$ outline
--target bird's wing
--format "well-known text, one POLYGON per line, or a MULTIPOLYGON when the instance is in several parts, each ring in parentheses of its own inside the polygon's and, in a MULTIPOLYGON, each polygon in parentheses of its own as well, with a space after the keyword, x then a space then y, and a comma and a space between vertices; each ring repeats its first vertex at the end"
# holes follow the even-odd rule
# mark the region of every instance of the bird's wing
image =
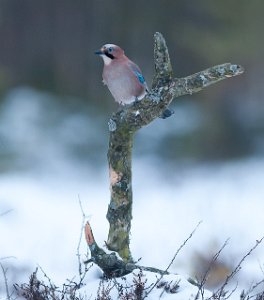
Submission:
POLYGON ((133 72, 134 73, 141 84, 145 85, 145 86, 147 90, 147 86, 144 76, 143 76, 141 71, 139 67, 131 61, 129 61, 128 64, 129 67, 133 72))
POLYGON ((145 83, 145 79, 143 75, 138 71, 136 70, 132 71, 134 72, 138 79, 140 83, 144 84, 145 83))

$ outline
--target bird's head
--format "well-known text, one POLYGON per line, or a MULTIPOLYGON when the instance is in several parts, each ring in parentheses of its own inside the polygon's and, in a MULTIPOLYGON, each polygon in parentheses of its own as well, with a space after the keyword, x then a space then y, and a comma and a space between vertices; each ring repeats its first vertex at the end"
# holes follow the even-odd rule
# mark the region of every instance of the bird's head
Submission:
POLYGON ((124 57, 124 50, 119 47, 119 46, 112 44, 105 44, 105 45, 101 47, 101 49, 95 52, 95 54, 100 55, 103 59, 105 64, 107 65, 111 63, 114 59, 118 59, 124 57))

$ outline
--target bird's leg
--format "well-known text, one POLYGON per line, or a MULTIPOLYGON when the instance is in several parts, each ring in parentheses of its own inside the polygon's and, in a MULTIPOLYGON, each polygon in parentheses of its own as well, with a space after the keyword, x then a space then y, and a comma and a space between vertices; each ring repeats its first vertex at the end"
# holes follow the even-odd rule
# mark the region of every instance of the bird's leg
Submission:
POLYGON ((136 103, 140 101, 137 96, 135 96, 135 100, 134 103, 136 103))

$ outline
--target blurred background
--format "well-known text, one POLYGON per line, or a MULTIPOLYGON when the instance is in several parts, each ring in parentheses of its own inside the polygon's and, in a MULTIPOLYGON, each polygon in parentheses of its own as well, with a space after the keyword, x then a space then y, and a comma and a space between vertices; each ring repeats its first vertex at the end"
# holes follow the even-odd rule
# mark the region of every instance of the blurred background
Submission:
MULTIPOLYGON (((166 134, 157 134, 158 142, 151 146, 151 154, 162 156, 172 162, 183 157, 194 160, 212 160, 236 158, 263 152, 263 107, 262 103, 263 87, 261 83, 263 78, 262 56, 264 49, 262 35, 263 22, 262 14, 263 4, 256 2, 250 3, 245 0, 214 3, 204 0, 197 5, 195 1, 153 1, 150 6, 148 2, 136 1, 131 2, 117 1, 69 1, 65 0, 63 4, 58 1, 14 1, 0 1, 0 33, 1 37, 0 58, 0 72, 1 114, 5 113, 6 106, 10 105, 10 94, 13 101, 25 87, 39 95, 48 94, 52 107, 48 106, 48 100, 43 100, 47 106, 40 114, 48 122, 43 127, 47 129, 49 123, 54 128, 53 122, 68 114, 83 112, 89 119, 89 112, 103 123, 117 107, 107 89, 101 85, 102 62, 93 54, 102 44, 111 42, 122 46, 129 57, 140 65, 150 85, 153 73, 153 34, 157 31, 162 32, 167 41, 176 78, 182 77, 219 63, 231 62, 243 65, 246 70, 245 75, 221 83, 198 94, 177 100, 173 105, 176 111, 174 118, 175 130, 170 130, 170 125, 166 124, 166 134)), ((100 134, 95 134, 99 138, 92 141, 92 148, 98 152, 106 152, 101 147, 100 134)), ((91 157, 87 146, 82 152, 75 139, 75 148, 73 152, 79 156, 78 149, 87 159, 91 157)), ((153 139, 149 139, 147 145, 139 145, 144 155, 149 152, 149 144, 154 143, 153 139)), ((1 156, 10 151, 8 140, 1 149, 1 156)), ((23 101, 19 101, 19 113, 28 110, 23 101)), ((37 105, 38 99, 35 94, 29 106, 37 105)), ((6 133, 1 133, 1 140, 10 139, 6 133)))
MULTIPOLYGON (((166 39, 172 62, 175 77, 183 77, 217 64, 228 62, 240 64, 246 69, 243 75, 223 81, 197 94, 176 99, 171 106, 176 113, 167 120, 157 120, 136 134, 134 149, 134 194, 137 201, 134 219, 135 229, 141 225, 140 233, 144 227, 145 235, 153 238, 152 229, 140 221, 140 216, 144 219, 142 204, 148 209, 151 200, 154 217, 162 218, 162 211, 170 211, 175 204, 175 215, 170 216, 168 226, 175 230, 175 241, 182 241, 199 220, 203 219, 205 233, 195 243, 197 249, 186 253, 192 258, 192 267, 185 265, 183 257, 175 267, 198 276, 198 272, 210 257, 227 237, 235 238, 233 250, 220 268, 224 275, 231 269, 234 257, 238 258, 264 231, 262 216, 264 191, 264 108, 263 104, 264 88, 263 53, 264 3, 260 1, 234 0, 224 1, 171 1, 78 0, 74 1, 34 0, 0 0, 0 236, 0 257, 8 265, 34 266, 35 262, 52 269, 54 262, 51 254, 37 255, 36 246, 39 242, 39 229, 44 236, 40 249, 46 248, 60 218, 60 226, 73 238, 69 243, 75 247, 81 224, 65 221, 74 218, 70 213, 63 217, 61 208, 75 210, 77 221, 81 218, 77 195, 79 195, 88 211, 97 225, 98 235, 103 241, 106 237, 107 224, 104 218, 109 198, 106 157, 108 138, 108 120, 118 106, 101 80, 103 61, 94 55, 94 51, 106 43, 114 43, 124 48, 127 55, 140 66, 150 86, 153 74, 153 33, 160 31, 166 39), (241 233, 244 237, 245 248, 241 249, 241 233), (190 215, 188 222, 178 215, 190 215), (4 258, 15 255, 16 262, 4 258), (98 218, 103 226, 98 226, 98 218)), ((133 246, 136 255, 148 257, 148 251, 144 252, 141 237, 135 238, 133 246)), ((65 237, 55 236, 51 242, 66 245, 65 237)), ((171 250, 166 261, 171 257, 177 244, 168 244, 168 236, 165 242, 171 250)), ((251 273, 246 282, 254 279, 251 273)), ((263 255, 256 268, 263 263, 263 255)), ((157 250, 156 263, 161 252, 157 250)), ((67 276, 62 268, 60 275, 67 276)))

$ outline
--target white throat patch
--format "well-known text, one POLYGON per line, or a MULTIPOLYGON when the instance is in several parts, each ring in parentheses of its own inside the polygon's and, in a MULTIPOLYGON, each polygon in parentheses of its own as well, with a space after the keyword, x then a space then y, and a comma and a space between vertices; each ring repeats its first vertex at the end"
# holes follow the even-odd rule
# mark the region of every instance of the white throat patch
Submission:
POLYGON ((105 65, 109 65, 112 61, 112 59, 103 54, 103 55, 100 56, 103 58, 104 62, 105 65))

